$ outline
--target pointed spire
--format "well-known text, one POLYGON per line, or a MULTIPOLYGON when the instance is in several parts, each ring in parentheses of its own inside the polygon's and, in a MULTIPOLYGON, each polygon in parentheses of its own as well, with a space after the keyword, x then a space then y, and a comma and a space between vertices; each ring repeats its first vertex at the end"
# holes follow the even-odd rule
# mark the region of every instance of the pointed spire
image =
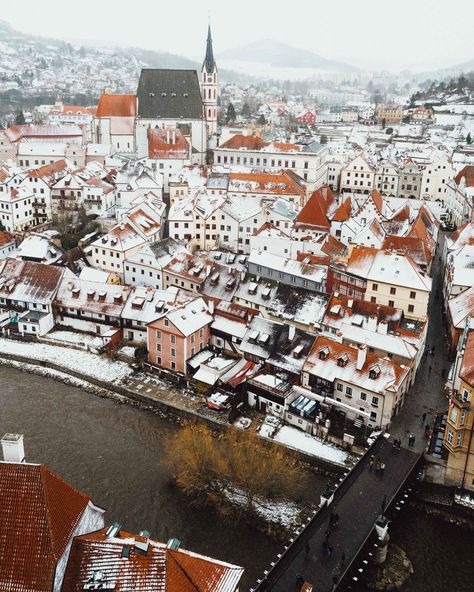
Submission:
POLYGON ((207 41, 206 53, 203 65, 208 73, 212 73, 216 67, 216 64, 214 59, 212 42, 211 29, 210 23, 209 21, 207 41))

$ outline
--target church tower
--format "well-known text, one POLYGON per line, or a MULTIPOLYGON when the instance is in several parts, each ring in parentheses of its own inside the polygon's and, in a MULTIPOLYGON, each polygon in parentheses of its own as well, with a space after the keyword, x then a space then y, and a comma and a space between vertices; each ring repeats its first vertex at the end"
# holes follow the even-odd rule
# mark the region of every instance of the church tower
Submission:
POLYGON ((210 23, 209 25, 207 41, 206 54, 201 70, 201 92, 203 100, 205 114, 205 118, 207 123, 209 136, 211 137, 217 135, 217 108, 218 86, 218 73, 215 58, 214 60, 210 23))

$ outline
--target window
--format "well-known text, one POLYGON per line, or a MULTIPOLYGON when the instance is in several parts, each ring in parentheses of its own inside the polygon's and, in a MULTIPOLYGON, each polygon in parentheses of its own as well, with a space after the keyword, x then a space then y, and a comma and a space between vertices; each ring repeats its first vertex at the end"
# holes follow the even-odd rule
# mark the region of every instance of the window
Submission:
POLYGON ((390 289, 390 293, 391 295, 395 295, 396 293, 396 289, 395 287, 391 287, 390 289))
POLYGON ((169 320, 167 319, 164 320, 164 325, 167 326, 169 326, 169 320))
POLYGON ((414 305, 410 305, 412 304, 408 305, 408 312, 413 313, 414 311, 414 305))
POLYGON ((370 303, 376 303, 376 297, 372 296, 370 301, 372 302, 370 303))
POLYGON ((171 336, 170 334, 170 342, 174 344, 176 343, 176 336, 172 334, 171 336))
POLYGON ((465 424, 465 420, 467 412, 466 409, 462 409, 461 413, 460 424, 463 425, 465 424))
POLYGON ((468 390, 464 389, 462 396, 462 402, 467 402, 469 398, 469 394, 468 390))
POLYGON ((175 362, 171 362, 171 369, 174 370, 176 369, 176 364, 175 362))
POLYGON ((378 284, 374 283, 372 285, 372 289, 373 291, 377 291, 378 289, 378 284))
POLYGON ((370 414, 370 421, 376 421, 377 417, 377 416, 376 412, 373 412, 373 410, 370 414))
POLYGON ((462 434, 463 433, 459 432, 456 437, 456 447, 458 447, 462 445, 462 434))
POLYGON ((389 300, 388 302, 388 306, 393 308, 394 306, 394 302, 393 300, 389 300))
POLYGON ((156 364, 160 366, 161 366, 162 362, 161 357, 157 356, 156 359, 156 364))
POLYGON ((411 291, 410 293, 410 297, 411 299, 415 299, 416 297, 416 291, 411 291))
POLYGON ((447 439, 450 444, 454 443, 453 442, 454 434, 452 430, 450 429, 449 428, 447 439))
POLYGON ((456 422, 458 413, 458 411, 456 407, 454 407, 451 409, 450 418, 452 422, 456 422))
POLYGON ((161 351, 161 345, 159 342, 156 346, 157 351, 161 351))
POLYGON ((372 406, 377 407, 378 407, 379 402, 379 398, 375 396, 373 396, 372 399, 372 406))
POLYGON ((171 355, 172 357, 176 357, 176 350, 175 348, 171 348, 171 355))
POLYGON ((341 383, 337 383, 337 386, 336 387, 338 391, 343 391, 343 385, 341 383))
POLYGON ((352 388, 350 387, 346 387, 346 392, 347 396, 352 397, 352 388))
POLYGON ((367 399, 367 394, 363 392, 361 392, 360 395, 360 399, 364 401, 368 400, 367 399))
POLYGON ((156 338, 159 339, 161 339, 161 331, 159 330, 157 330, 156 334, 156 338))

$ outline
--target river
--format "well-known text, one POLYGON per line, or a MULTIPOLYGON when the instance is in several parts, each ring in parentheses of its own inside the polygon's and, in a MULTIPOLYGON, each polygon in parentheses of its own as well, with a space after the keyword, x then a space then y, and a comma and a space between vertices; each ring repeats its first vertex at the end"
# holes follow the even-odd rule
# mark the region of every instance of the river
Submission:
MULTIPOLYGON (((191 505, 186 497, 172 484, 168 468, 160 463, 165 438, 176 430, 177 426, 149 412, 102 398, 54 380, 0 366, 0 436, 7 432, 24 434, 26 462, 43 463, 77 488, 89 494, 95 503, 106 509, 106 523, 119 521, 125 530, 136 532, 142 529, 149 530, 155 539, 165 541, 172 537, 180 539, 185 548, 246 567, 241 589, 248 589, 284 547, 250 526, 241 522, 230 522, 208 508, 204 509, 191 505)), ((317 502, 326 482, 322 476, 311 476, 309 498, 317 502)))
MULTIPOLYGON (((44 463, 63 478, 92 497, 93 501, 106 509, 106 522, 118 521, 130 532, 148 529, 154 538, 164 541, 172 537, 179 538, 185 548, 244 566, 246 571, 241 586, 242 592, 250 586, 281 550, 282 546, 245 523, 229 522, 208 508, 204 510, 191 504, 172 484, 168 468, 160 462, 165 438, 176 430, 176 426, 151 413, 93 395, 56 381, 0 366, 0 434, 11 432, 24 434, 26 461, 44 463)), ((404 548, 414 565, 415 572, 403 592, 444 592, 450 590, 471 591, 474 556, 472 552, 472 533, 408 506, 391 528, 392 541, 404 548)), ((309 497, 317 501, 326 481, 322 477, 312 476, 309 497)))

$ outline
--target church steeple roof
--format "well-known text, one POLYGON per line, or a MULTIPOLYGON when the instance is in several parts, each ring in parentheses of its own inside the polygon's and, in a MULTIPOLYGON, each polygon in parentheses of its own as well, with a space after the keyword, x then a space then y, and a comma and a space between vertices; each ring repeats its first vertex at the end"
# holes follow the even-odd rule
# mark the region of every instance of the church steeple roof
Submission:
POLYGON ((209 73, 213 72, 216 68, 216 64, 214 59, 212 41, 211 28, 209 23, 208 31, 206 53, 203 65, 207 72, 209 73))

